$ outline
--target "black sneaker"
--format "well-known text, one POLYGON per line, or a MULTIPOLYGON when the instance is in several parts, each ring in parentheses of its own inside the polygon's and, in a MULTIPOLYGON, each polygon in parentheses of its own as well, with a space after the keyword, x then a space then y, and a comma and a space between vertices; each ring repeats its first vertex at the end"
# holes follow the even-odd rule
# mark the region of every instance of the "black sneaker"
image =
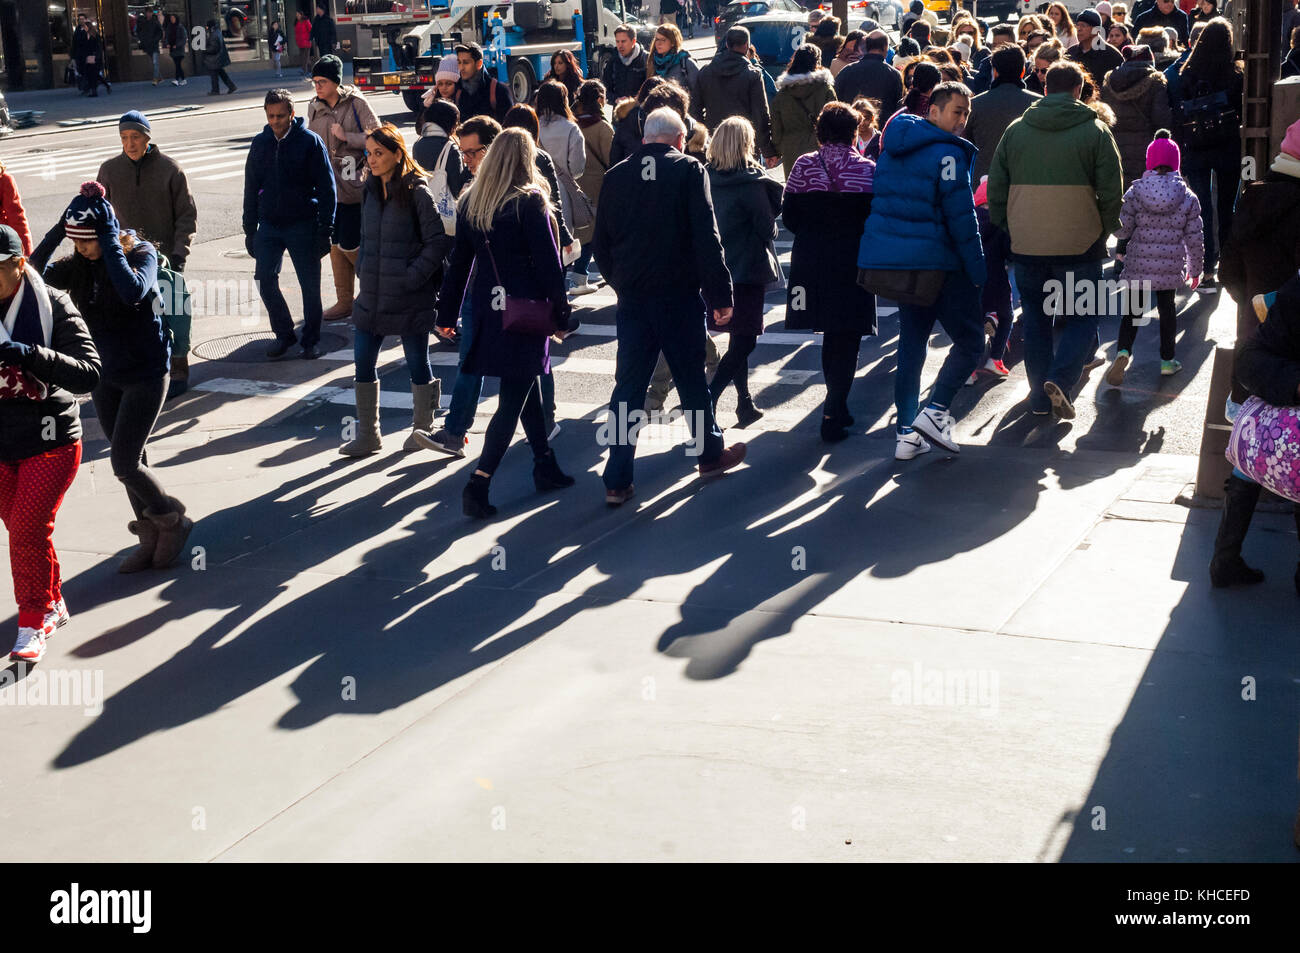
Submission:
POLYGON ((319 359, 322 355, 322 351, 317 343, 312 345, 304 345, 301 354, 302 359, 309 360, 314 360, 319 359))
POLYGON ((285 357, 289 349, 296 341, 292 340, 286 341, 278 338, 266 351, 266 357, 270 360, 278 360, 285 357))
POLYGON ((468 438, 463 435, 450 434, 444 427, 431 434, 421 431, 413 431, 412 436, 413 441, 425 449, 432 450, 448 454, 455 457, 464 457, 468 438))

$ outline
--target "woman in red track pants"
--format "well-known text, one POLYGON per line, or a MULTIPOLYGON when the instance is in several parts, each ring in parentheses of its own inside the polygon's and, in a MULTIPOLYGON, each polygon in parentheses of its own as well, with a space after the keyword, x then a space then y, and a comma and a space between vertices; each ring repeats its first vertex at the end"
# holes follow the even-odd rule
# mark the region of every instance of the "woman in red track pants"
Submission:
POLYGON ((9 658, 29 663, 42 660, 47 640, 69 618, 62 596, 60 569, 52 541, 55 516, 81 459, 81 431, 76 394, 88 393, 98 382, 101 362, 85 325, 67 295, 46 288, 38 274, 27 263, 18 234, 10 226, 0 225, 0 518, 6 527, 18 614, 18 637, 9 658))

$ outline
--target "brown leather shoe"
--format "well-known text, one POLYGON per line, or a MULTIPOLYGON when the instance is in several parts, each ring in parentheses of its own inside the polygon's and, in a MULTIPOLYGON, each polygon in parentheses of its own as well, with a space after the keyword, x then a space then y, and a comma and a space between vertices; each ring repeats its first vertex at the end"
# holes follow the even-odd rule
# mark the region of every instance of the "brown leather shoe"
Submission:
POLYGON ((740 442, 725 448, 718 459, 710 463, 702 463, 697 467, 700 477, 709 477, 719 475, 743 462, 747 452, 747 444, 740 442))

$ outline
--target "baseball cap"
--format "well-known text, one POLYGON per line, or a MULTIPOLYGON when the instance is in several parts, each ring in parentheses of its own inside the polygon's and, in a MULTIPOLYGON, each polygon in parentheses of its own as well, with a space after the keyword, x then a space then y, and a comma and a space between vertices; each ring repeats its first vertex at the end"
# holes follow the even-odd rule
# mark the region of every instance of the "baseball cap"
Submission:
POLYGON ((24 253, 20 237, 12 227, 5 225, 0 225, 0 262, 17 257, 23 257, 24 253))

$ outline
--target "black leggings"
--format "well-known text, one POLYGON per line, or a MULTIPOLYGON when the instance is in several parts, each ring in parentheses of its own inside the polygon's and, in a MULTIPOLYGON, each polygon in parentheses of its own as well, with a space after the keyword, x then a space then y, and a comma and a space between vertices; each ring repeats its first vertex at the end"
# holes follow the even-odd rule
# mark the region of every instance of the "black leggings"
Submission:
MULTIPOLYGON (((1159 290, 1155 292, 1157 308, 1159 315, 1160 339, 1160 355, 1162 360, 1169 361, 1174 359, 1176 334, 1176 307, 1175 292, 1171 290, 1159 290)), ((1141 316, 1131 313, 1134 309, 1130 307, 1130 313, 1125 315, 1122 319, 1118 337, 1117 349, 1127 351, 1132 355, 1134 342, 1137 334, 1137 327, 1134 323, 1134 318, 1141 316)))
POLYGON ((748 360, 756 346, 756 335, 732 333, 727 351, 719 362, 713 378, 709 385, 710 394, 715 403, 729 384, 734 384, 740 400, 749 399, 748 377, 749 369, 748 360))
POLYGON ((184 65, 184 54, 178 55, 172 53, 171 57, 173 61, 175 69, 175 79, 180 80, 185 79, 184 65))
POLYGON ((549 448, 537 377, 502 377, 500 381, 498 406, 489 423, 477 469, 491 476, 497 468, 513 438, 517 422, 522 422, 527 440, 533 449, 535 458, 545 457, 549 448))
POLYGON ((118 386, 101 380, 91 394, 99 422, 110 444, 110 460, 114 475, 123 483, 136 518, 143 518, 146 509, 160 515, 171 512, 173 507, 163 488, 148 468, 145 446, 161 410, 167 393, 169 377, 165 377, 132 385, 118 386))
POLYGON ((857 367, 861 336, 858 332, 827 332, 823 335, 822 350, 822 365, 827 395, 823 414, 829 418, 848 414, 847 400, 857 367))

